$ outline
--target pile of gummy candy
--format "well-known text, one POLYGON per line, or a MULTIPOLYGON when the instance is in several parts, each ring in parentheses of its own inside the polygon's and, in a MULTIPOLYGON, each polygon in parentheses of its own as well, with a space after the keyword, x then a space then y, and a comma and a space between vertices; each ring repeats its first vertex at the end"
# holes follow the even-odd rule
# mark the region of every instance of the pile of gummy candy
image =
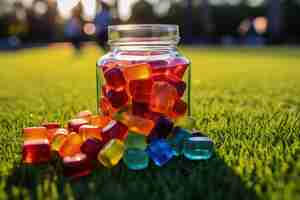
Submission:
POLYGON ((44 123, 39 127, 29 127, 23 129, 23 136, 24 140, 22 152, 22 159, 24 164, 38 164, 50 161, 53 157, 53 153, 56 152, 62 161, 64 175, 68 177, 78 177, 88 175, 95 167, 95 161, 97 161, 105 167, 110 168, 118 164, 122 158, 124 163, 130 170, 139 170, 147 168, 150 159, 156 166, 162 166, 175 156, 184 155, 187 159, 194 160, 203 160, 208 159, 212 156, 213 150, 213 143, 207 136, 203 135, 199 132, 192 132, 184 128, 178 126, 174 126, 173 122, 164 117, 160 117, 153 128, 156 132, 170 133, 163 137, 149 140, 144 134, 128 130, 127 126, 121 121, 98 115, 94 115, 89 111, 82 111, 77 114, 76 118, 69 121, 65 128, 61 128, 59 123, 55 122, 48 122, 44 123))

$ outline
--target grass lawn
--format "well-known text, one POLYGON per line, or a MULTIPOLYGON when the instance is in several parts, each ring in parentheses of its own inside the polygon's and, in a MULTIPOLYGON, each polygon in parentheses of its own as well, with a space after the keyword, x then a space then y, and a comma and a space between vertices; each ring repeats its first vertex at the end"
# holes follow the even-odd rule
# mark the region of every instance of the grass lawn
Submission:
POLYGON ((197 128, 207 133, 215 141, 216 153, 212 160, 195 162, 180 158, 174 159, 164 167, 160 168, 151 164, 147 170, 138 172, 130 171, 122 164, 112 169, 100 167, 89 176, 75 182, 61 177, 61 169, 56 169, 53 163, 40 166, 25 166, 21 164, 21 128, 36 125, 45 120, 55 120, 64 123, 80 110, 89 109, 96 112, 95 62, 102 53, 93 47, 85 48, 83 56, 74 57, 72 50, 67 47, 52 47, 20 51, 16 53, 0 53, 0 199, 152 199, 288 199, 300 199, 300 49, 276 48, 247 49, 241 48, 181 48, 182 53, 190 58, 193 64, 192 77, 192 102, 193 114, 197 120, 197 128))

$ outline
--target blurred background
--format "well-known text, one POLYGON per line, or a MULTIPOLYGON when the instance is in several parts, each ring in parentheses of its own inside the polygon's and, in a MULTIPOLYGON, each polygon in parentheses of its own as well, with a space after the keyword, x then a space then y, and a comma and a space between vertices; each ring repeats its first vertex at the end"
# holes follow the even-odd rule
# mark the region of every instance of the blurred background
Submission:
POLYGON ((300 42, 300 0, 0 0, 0 49, 15 49, 43 45, 56 42, 72 41, 75 48, 80 48, 81 41, 97 41, 100 46, 104 47, 107 36, 106 29, 109 24, 128 24, 151 23, 179 24, 181 32, 182 43, 189 44, 197 44, 246 45, 259 46, 266 45, 279 44, 298 45, 300 42))

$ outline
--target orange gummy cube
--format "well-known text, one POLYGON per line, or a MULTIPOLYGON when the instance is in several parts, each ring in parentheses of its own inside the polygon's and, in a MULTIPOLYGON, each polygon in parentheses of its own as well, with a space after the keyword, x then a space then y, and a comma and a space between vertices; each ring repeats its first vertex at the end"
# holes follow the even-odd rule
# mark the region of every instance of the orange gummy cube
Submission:
POLYGON ((65 134, 57 134, 52 138, 51 145, 51 150, 55 151, 59 151, 62 146, 66 140, 67 139, 67 135, 65 134))
POLYGON ((74 132, 73 132, 69 134, 59 150, 59 155, 62 157, 70 156, 75 155, 75 154, 80 152, 80 147, 83 142, 83 141, 80 135, 74 132))
POLYGON ((97 126, 91 125, 84 125, 79 128, 79 133, 82 138, 84 141, 89 138, 96 138, 100 140, 102 139, 101 134, 101 128, 97 126))
POLYGON ((145 63, 141 63, 139 64, 135 64, 129 65, 123 68, 123 72, 126 80, 128 81, 133 80, 144 79, 148 79, 151 75, 151 66, 149 64, 145 63))
POLYGON ((111 118, 107 116, 93 115, 95 116, 91 116, 90 120, 90 124, 93 125, 101 127, 99 128, 104 128, 111 120, 111 118))
POLYGON ((128 126, 129 130, 133 131, 134 132, 142 134, 147 136, 149 135, 151 131, 154 126, 154 122, 151 120, 127 113, 123 112, 125 113, 122 113, 121 121, 127 126, 128 126))
POLYGON ((29 127, 27 128, 23 128, 23 137, 24 141, 28 140, 43 139, 47 139, 47 129, 44 127, 29 127))
POLYGON ((166 82, 161 81, 157 81, 153 84, 150 102, 150 109, 155 112, 167 114, 171 112, 174 105, 175 101, 177 98, 177 92, 175 87, 166 82))

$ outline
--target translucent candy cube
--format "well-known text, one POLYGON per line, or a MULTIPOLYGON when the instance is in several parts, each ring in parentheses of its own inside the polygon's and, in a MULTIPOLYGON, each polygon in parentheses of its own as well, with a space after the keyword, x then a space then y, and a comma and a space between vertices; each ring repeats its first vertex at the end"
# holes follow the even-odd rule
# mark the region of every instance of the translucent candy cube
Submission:
POLYGON ((126 80, 130 81, 131 80, 146 79, 150 77, 151 75, 151 69, 149 64, 145 63, 138 63, 140 64, 135 64, 129 65, 123 68, 124 75, 126 79, 126 80))
POLYGON ((115 89, 119 89, 125 87, 126 83, 126 81, 124 77, 123 73, 118 67, 107 70, 104 74, 105 79, 107 84, 111 87, 115 89))
POLYGON ((186 139, 192 136, 192 133, 189 131, 185 129, 179 127, 175 127, 173 131, 172 130, 172 134, 168 140, 173 149, 173 152, 175 156, 178 156, 182 154, 183 152, 183 146, 186 139))
POLYGON ((128 136, 125 142, 125 146, 127 149, 132 148, 138 149, 145 150, 147 146, 146 139, 146 137, 140 134, 135 133, 133 132, 129 132, 128 136))
POLYGON ((112 120, 107 126, 102 129, 102 137, 105 142, 107 142, 112 139, 115 138, 121 140, 125 140, 127 138, 128 132, 128 127, 124 124, 123 123, 118 121, 112 120))
POLYGON ((101 134, 101 130, 100 127, 92 125, 82 125, 79 129, 79 134, 82 138, 84 141, 89 138, 96 138, 100 140, 102 140, 101 134))
POLYGON ((177 98, 177 93, 176 88, 166 82, 158 81, 159 82, 154 82, 151 95, 150 105, 150 109, 155 112, 167 114, 171 112, 174 105, 175 101, 177 98))
POLYGON ((67 134, 67 138, 62 145, 59 150, 59 154, 61 157, 72 156, 76 154, 76 153, 80 153, 80 147, 83 142, 83 141, 80 135, 74 132, 73 132, 68 135, 67 134))
POLYGON ((86 154, 89 158, 94 160, 97 159, 97 156, 99 152, 102 148, 104 146, 104 142, 101 141, 95 138, 88 138, 81 146, 81 152, 86 154))
POLYGON ((122 158, 124 153, 125 147, 124 143, 121 140, 117 139, 112 139, 102 148, 97 157, 100 163, 104 165, 106 167, 110 168, 118 164, 118 163, 122 158))
POLYGON ((78 153, 72 156, 68 156, 63 158, 63 172, 64 176, 72 178, 72 179, 77 178, 88 175, 90 174, 93 168, 93 167, 90 161, 85 154, 82 153, 78 153))
POLYGON ((212 157, 213 153, 213 144, 212 140, 207 137, 204 137, 194 136, 185 140, 183 148, 183 152, 185 157, 191 160, 206 160, 212 157))
POLYGON ((78 133, 79 131, 80 126, 88 124, 88 121, 84 119, 79 118, 77 119, 73 119, 68 121, 68 128, 70 132, 74 132, 78 133))
POLYGON ((49 143, 47 139, 36 139, 34 140, 26 140, 23 145, 22 150, 22 157, 23 163, 30 164, 36 164, 46 162, 50 160, 51 158, 51 154, 50 147, 49 143))
POLYGON ((162 166, 166 164, 173 156, 173 152, 172 148, 167 142, 165 139, 158 139, 160 140, 156 140, 150 143, 146 151, 151 159, 152 159, 157 166, 162 166))
POLYGON ((132 148, 129 148, 128 150, 127 148, 124 154, 123 161, 128 168, 132 170, 140 170, 144 169, 148 167, 149 159, 147 154, 144 150, 132 148))
POLYGON ((25 141, 30 140, 43 139, 47 139, 47 129, 44 127, 29 127, 27 128, 23 128, 23 140, 25 141))

